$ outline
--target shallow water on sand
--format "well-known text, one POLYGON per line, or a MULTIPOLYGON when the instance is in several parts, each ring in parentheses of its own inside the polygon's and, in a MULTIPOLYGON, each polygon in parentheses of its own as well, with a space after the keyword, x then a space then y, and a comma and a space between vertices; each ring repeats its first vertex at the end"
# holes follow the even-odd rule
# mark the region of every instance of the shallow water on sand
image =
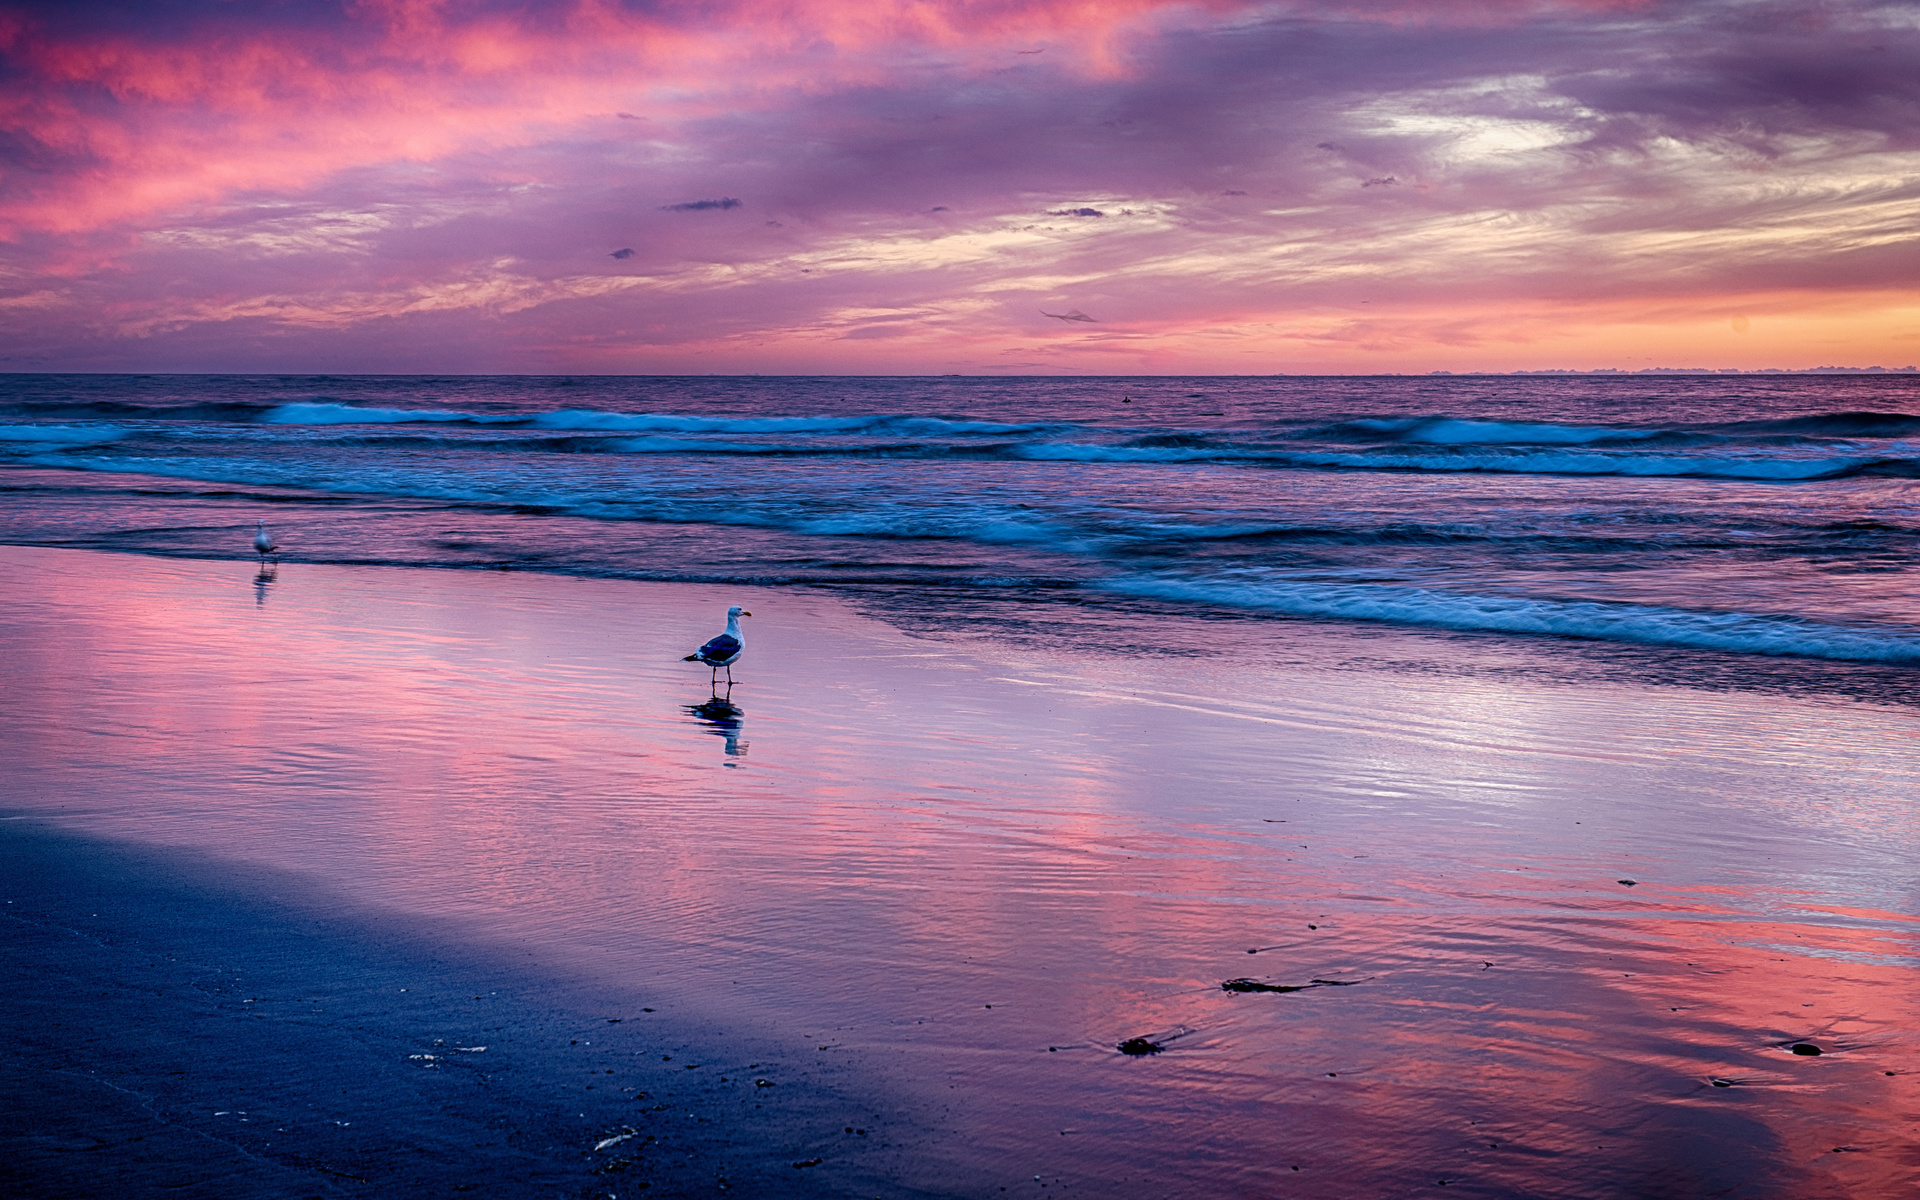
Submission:
POLYGON ((198 848, 307 873, 381 904, 537 944, 577 972, 649 996, 753 1015, 872 1074, 875 1092, 934 1109, 989 1182, 902 1177, 897 1186, 947 1194, 1404 1196, 1439 1186, 1483 1196, 1892 1196, 1920 1184, 1914 800, 1920 765, 1913 710, 1827 697, 1553 677, 1518 647, 1441 634, 1248 621, 1100 613, 1097 647, 1075 647, 1074 607, 1053 605, 1024 637, 893 621, 827 592, 292 564, 259 581, 252 565, 14 548, 0 550, 0 615, 11 685, 0 695, 5 807, 93 834, 198 848), (705 706, 707 683, 677 657, 713 632, 727 602, 754 610, 730 706, 705 706), (1136 1058, 1115 1047, 1139 1036, 1165 1049, 1136 1058), (1235 978, 1299 991, 1225 991, 1235 978))

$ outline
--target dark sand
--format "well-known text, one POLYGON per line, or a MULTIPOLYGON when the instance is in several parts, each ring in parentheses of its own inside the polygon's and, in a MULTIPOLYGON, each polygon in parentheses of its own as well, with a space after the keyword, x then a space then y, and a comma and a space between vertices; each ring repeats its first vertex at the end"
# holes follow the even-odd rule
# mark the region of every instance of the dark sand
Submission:
POLYGON ((435 943, 415 919, 381 918, 298 879, 256 867, 73 837, 18 819, 0 822, 0 876, 4 876, 4 1058, 0 1058, 0 1194, 27 1197, 585 1196, 742 1194, 756 1196, 915 1195, 890 1182, 904 1153, 926 1161, 925 1134, 860 1098, 854 1079, 787 1047, 623 1000, 598 1003, 592 989, 544 975, 529 950, 500 946, 495 955, 435 943), (628 1132, 634 1136, 596 1153, 596 1143, 628 1132))

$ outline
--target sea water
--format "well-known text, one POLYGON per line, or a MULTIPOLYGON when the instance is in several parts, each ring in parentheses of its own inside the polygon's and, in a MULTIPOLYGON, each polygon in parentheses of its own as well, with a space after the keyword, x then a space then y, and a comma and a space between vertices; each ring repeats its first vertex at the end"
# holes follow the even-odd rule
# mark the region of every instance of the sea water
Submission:
POLYGON ((1865 663, 1920 661, 1920 590, 1912 586, 1920 461, 1920 377, 1891 376, 1738 376, 1034 379, 8 376, 0 388, 0 477, 0 540, 199 556, 246 556, 253 519, 265 514, 292 560, 540 570, 641 579, 814 585, 884 591, 932 613, 995 598, 1083 606, 1153 599, 1180 607, 1865 663))

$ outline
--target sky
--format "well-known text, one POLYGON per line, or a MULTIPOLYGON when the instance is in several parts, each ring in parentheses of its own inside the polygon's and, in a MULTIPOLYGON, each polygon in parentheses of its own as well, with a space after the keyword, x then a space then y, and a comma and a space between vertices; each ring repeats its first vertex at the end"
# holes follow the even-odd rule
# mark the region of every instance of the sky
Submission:
POLYGON ((0 0, 0 371, 132 371, 965 374, 1301 374, 1582 368, 1896 366, 1920 360, 1920 6, 1866 0, 1207 0, 0 0))

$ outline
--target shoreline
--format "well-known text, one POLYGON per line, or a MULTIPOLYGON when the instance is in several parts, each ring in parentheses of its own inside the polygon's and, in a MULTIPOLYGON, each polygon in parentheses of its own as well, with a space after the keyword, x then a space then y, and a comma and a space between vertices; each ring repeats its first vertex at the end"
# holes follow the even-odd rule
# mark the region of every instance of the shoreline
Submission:
POLYGON ((1799 1200, 1913 1178, 1887 1138, 1915 1109, 1908 807, 1918 776, 1901 710, 1616 679, 1543 680, 1488 644, 1126 614, 939 629, 819 592, 289 563, 263 598, 249 565, 0 548, 0 628, 20 654, 0 715, 14 752, 0 839, 24 891, 8 893, 10 992, 30 1047, 8 1089, 31 1100, 12 1130, 49 1196, 199 1187, 204 1195, 413 1194, 445 1185, 600 1196, 715 1194, 914 1196, 1068 1195, 1397 1194, 1446 1178, 1496 1197, 1540 1194, 1543 1162, 1588 1179, 1594 1196, 1642 1196, 1648 1169, 1698 1165, 1700 1185, 1799 1200), (700 713, 706 679, 679 658, 740 602, 756 612, 733 718, 700 713), (211 1137, 227 1175, 181 1178, 211 1137))
MULTIPOLYGON (((1734 649, 1682 642, 1668 643, 1548 629, 1459 626, 1398 616, 1296 611, 1227 599, 1156 594, 1085 579, 1058 579, 1025 595, 1000 595, 967 583, 920 580, 895 582, 749 576, 738 578, 649 576, 532 562, 422 561, 296 555, 276 560, 276 568, 363 571, 420 571, 459 578, 539 578, 669 589, 716 597, 727 591, 752 591, 803 598, 817 596, 874 616, 909 635, 1026 641, 1033 626, 1071 624, 1098 654, 1187 654, 1182 642, 1141 646, 1106 637, 1108 625, 1144 616, 1200 630, 1225 625, 1251 631, 1250 643, 1272 646, 1283 640, 1275 631, 1298 630, 1322 646, 1345 646, 1354 668, 1473 674, 1480 669, 1548 684, 1646 685, 1705 691, 1734 690, 1769 696, 1830 699, 1872 705, 1920 709, 1920 670, 1909 660, 1823 656, 1794 650, 1734 649)), ((135 558, 156 563, 254 565, 252 555, 228 550, 29 539, 0 541, 0 550, 68 551, 135 558)), ((295 487, 264 486, 253 491, 326 500, 328 494, 295 487)), ((99 480, 103 473, 56 467, 12 467, 99 480)), ((259 506, 250 504, 234 528, 250 528, 259 506)), ((1754 619, 1790 628, 1789 618, 1763 614, 1754 619)), ((1710 621, 1720 614, 1698 609, 1679 616, 1710 621)), ((1856 631, 1836 624, 1827 631, 1849 637, 1856 631)), ((1592 607, 1588 601, 1573 599, 1564 607, 1592 607)), ((264 603, 272 585, 256 591, 264 603)))

